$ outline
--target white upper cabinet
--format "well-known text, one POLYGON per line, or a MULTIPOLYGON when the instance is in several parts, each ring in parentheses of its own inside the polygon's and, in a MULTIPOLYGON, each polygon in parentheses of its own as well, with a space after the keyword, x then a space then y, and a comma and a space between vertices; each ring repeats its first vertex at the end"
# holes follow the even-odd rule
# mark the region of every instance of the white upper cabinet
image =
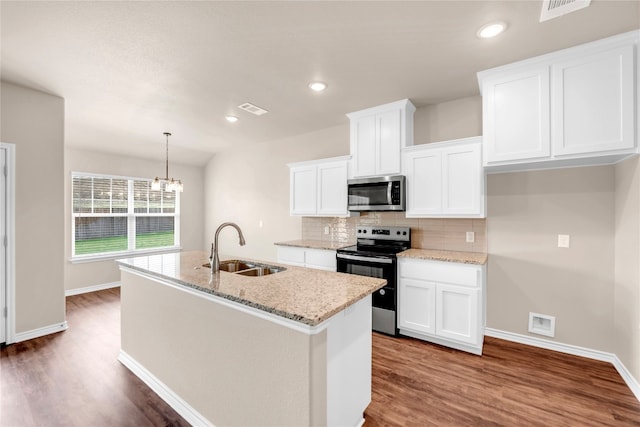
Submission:
POLYGON ((348 167, 346 159, 341 161, 322 162, 317 165, 317 214, 321 216, 333 216, 348 215, 347 206, 347 189, 348 167))
POLYGON ((550 158, 550 138, 549 91, 549 71, 547 67, 535 67, 523 72, 497 76, 484 81, 483 102, 483 129, 485 141, 485 163, 500 162, 529 159, 539 159, 550 158))
POLYGON ((619 48, 575 58, 552 65, 551 70, 553 84, 552 91, 553 96, 552 105, 556 108, 552 117, 552 138, 554 155, 568 155, 616 150, 633 149, 635 144, 634 137, 634 46, 628 45, 619 48))
POLYGON ((472 218, 485 217, 485 178, 482 166, 482 137, 475 137, 415 146, 404 150, 403 172, 406 176, 407 188, 407 204, 406 217, 463 217, 472 218))
POLYGON ((291 215, 316 215, 317 198, 316 195, 317 169, 316 165, 304 165, 290 168, 290 211, 291 215))
POLYGON ((305 216, 348 216, 347 199, 348 156, 339 158, 325 159, 308 162, 289 164, 290 170, 290 214, 305 216))
POLYGON ((390 175, 399 174, 401 169, 401 148, 413 145, 413 117, 416 107, 408 100, 403 100, 347 114, 350 120, 350 147, 353 160, 353 177, 361 177, 381 175, 390 175))
POLYGON ((640 32, 635 31, 478 73, 483 102, 484 166, 498 170, 509 170, 580 165, 611 162, 636 152, 636 103, 637 96, 635 58, 640 32))

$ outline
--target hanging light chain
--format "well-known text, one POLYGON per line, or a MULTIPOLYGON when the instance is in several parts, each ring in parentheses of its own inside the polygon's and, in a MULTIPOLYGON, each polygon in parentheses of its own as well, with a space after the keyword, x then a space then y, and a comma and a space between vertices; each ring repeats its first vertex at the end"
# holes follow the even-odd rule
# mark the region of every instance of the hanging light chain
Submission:
POLYGON ((152 190, 157 191, 161 189, 161 184, 164 183, 166 192, 180 191, 181 193, 183 190, 183 185, 180 179, 169 178, 169 160, 168 141, 168 137, 172 135, 172 134, 168 132, 164 132, 166 139, 165 152, 166 156, 165 167, 165 178, 163 179, 156 177, 153 181, 151 186, 152 190))

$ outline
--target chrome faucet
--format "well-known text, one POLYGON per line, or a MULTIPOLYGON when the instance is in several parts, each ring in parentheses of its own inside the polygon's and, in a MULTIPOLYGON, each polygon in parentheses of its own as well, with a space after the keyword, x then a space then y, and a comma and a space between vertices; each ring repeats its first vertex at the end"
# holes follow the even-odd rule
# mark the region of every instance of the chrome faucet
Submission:
POLYGON ((211 246, 211 251, 209 259, 210 260, 211 268, 212 273, 219 272, 220 266, 218 251, 218 237, 220 232, 223 228, 227 226, 231 226, 235 228, 239 235, 239 242, 240 246, 245 246, 245 240, 242 232, 240 228, 237 224, 229 222, 225 222, 218 227, 215 233, 214 240, 211 246))

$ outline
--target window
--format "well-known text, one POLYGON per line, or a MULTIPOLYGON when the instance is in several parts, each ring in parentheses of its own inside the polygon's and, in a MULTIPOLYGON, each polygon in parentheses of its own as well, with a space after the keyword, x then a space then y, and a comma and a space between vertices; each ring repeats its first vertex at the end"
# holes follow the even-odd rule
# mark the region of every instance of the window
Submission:
POLYGON ((89 174, 72 172, 72 230, 73 234, 72 245, 72 255, 73 259, 109 257, 131 252, 159 250, 179 247, 179 203, 180 193, 151 189, 151 180, 89 174))

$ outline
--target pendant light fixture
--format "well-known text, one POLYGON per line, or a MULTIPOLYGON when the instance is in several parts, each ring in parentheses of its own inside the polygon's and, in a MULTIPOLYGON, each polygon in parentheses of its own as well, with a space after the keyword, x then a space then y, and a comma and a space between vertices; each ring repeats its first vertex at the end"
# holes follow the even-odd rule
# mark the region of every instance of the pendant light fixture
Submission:
POLYGON ((151 187, 152 190, 157 191, 161 190, 162 186, 162 183, 164 183, 164 191, 168 192, 172 192, 176 191, 183 192, 183 185, 181 180, 168 177, 169 162, 168 151, 168 138, 172 134, 168 132, 164 132, 166 139, 166 157, 165 178, 161 178, 157 177, 153 180, 151 187))

